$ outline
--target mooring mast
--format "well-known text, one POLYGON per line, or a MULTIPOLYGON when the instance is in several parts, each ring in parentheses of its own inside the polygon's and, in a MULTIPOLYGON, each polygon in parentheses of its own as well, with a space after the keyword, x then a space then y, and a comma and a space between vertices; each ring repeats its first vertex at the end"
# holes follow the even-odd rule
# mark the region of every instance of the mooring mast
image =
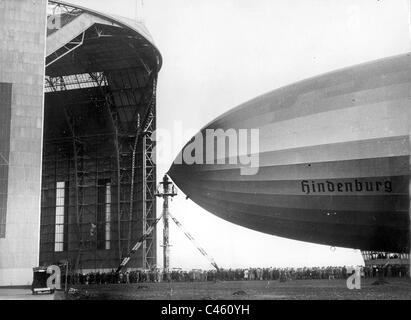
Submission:
POLYGON ((169 280, 169 266, 169 246, 170 248, 169 239, 169 216, 179 228, 205 258, 207 258, 211 265, 218 271, 219 267, 211 256, 209 256, 205 250, 197 244, 194 238, 175 217, 170 214, 169 209, 169 202, 168 204, 169 197, 175 197, 177 194, 174 184, 169 179, 167 175, 165 175, 162 182, 160 182, 159 187, 155 195, 163 198, 163 212, 149 227, 146 231, 133 247, 130 251, 128 255, 123 258, 117 270, 118 273, 124 268, 130 260, 132 255, 137 251, 154 229, 161 218, 164 218, 163 241, 163 260, 164 274, 166 275, 166 279, 169 280), (162 185, 163 190, 159 191, 162 185))
POLYGON ((163 190, 156 193, 156 196, 163 198, 163 215, 162 213, 164 225, 163 234, 163 265, 164 273, 168 275, 169 273, 169 246, 170 248, 169 239, 169 198, 177 195, 174 184, 170 181, 167 175, 165 175, 162 182, 160 182, 160 188, 162 187, 163 190))

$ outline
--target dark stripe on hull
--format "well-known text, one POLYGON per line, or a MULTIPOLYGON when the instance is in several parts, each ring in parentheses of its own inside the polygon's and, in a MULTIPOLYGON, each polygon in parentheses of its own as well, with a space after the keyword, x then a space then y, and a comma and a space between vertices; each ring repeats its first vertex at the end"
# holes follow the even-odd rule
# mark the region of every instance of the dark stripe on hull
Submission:
POLYGON ((385 225, 395 229, 401 230, 405 228, 408 220, 408 211, 397 212, 394 214, 390 211, 382 211, 378 212, 370 211, 366 211, 358 212, 350 210, 334 209, 312 209, 289 207, 280 207, 265 205, 263 203, 255 204, 237 202, 230 199, 222 200, 209 197, 201 197, 197 196, 192 200, 203 202, 201 203, 216 204, 231 215, 238 211, 249 215, 250 220, 261 217, 273 218, 283 220, 291 220, 297 223, 302 222, 311 222, 321 224, 328 224, 337 223, 346 225, 383 226, 385 225))
POLYGON ((178 184, 186 188, 187 194, 199 188, 204 188, 216 191, 226 191, 255 194, 272 195, 300 195, 319 196, 323 195, 336 196, 368 196, 372 195, 381 196, 388 196, 403 195, 408 196, 409 176, 377 176, 357 178, 331 178, 327 179, 309 178, 294 180, 250 180, 244 181, 207 179, 206 175, 197 175, 193 173, 191 176, 192 180, 182 179, 175 171, 170 174, 178 184))
MULTIPOLYGON (((350 167, 364 170, 368 166, 375 170, 382 166, 386 168, 409 171, 410 140, 408 135, 406 136, 399 136, 365 140, 361 140, 338 143, 319 145, 273 151, 261 152, 258 155, 260 168, 278 166, 282 166, 302 164, 313 164, 320 163, 322 167, 326 163, 332 163, 338 161, 338 164, 345 161, 359 161, 358 165, 353 163, 350 167), (381 161, 391 161, 392 158, 399 158, 402 160, 394 167, 392 163, 388 163, 388 168, 386 163, 371 162, 376 160, 381 161), (365 162, 363 166, 360 165, 365 162)), ((230 158, 224 158, 224 162, 222 159, 215 160, 213 165, 203 165, 197 166, 197 169, 203 171, 214 170, 223 170, 241 168, 242 164, 230 164, 230 158), (225 164, 218 164, 217 160, 222 162, 225 164)), ((235 157, 235 163, 240 162, 235 157)), ((206 163, 205 158, 203 163, 206 163)))
POLYGON ((292 180, 325 179, 334 179, 355 178, 379 176, 393 176, 410 175, 410 156, 402 156, 400 157, 393 157, 349 160, 333 161, 317 163, 308 163, 260 167, 256 175, 240 175, 240 169, 227 164, 224 169, 218 165, 184 165, 174 164, 169 173, 176 178, 195 177, 196 179, 222 181, 259 181, 292 180))
MULTIPOLYGON (((262 232, 298 240, 343 247, 356 248, 364 250, 377 250, 395 252, 409 252, 409 230, 406 225, 409 225, 409 218, 404 217, 404 227, 400 229, 391 227, 386 225, 380 225, 362 224, 357 222, 358 217, 356 216, 348 223, 342 223, 332 216, 328 216, 328 222, 324 214, 320 222, 314 211, 306 210, 295 210, 295 215, 304 216, 304 220, 296 218, 293 219, 290 215, 291 209, 284 213, 284 216, 289 218, 284 219, 273 216, 266 216, 260 214, 262 207, 248 206, 241 205, 218 201, 213 201, 209 199, 202 199, 195 197, 192 200, 210 212, 226 220, 239 225, 262 232)), ((344 215, 348 216, 346 212, 337 213, 336 217, 340 217, 344 215)), ((374 213, 368 213, 367 220, 372 220, 374 213)), ((265 208, 265 212, 272 212, 273 208, 265 208)))
MULTIPOLYGON (((359 193, 353 194, 311 194, 307 195, 302 192, 295 194, 287 193, 287 184, 293 184, 298 188, 300 184, 298 181, 293 181, 275 182, 279 192, 284 191, 284 193, 269 193, 270 189, 269 183, 264 183, 265 186, 260 186, 259 183, 253 184, 236 183, 232 184, 213 182, 214 183, 202 182, 198 183, 186 181, 178 183, 186 192, 189 197, 191 193, 188 190, 195 190, 195 194, 199 193, 208 198, 219 201, 229 200, 241 204, 261 205, 269 207, 282 208, 310 209, 329 210, 343 210, 356 212, 360 215, 362 211, 387 212, 408 212, 409 206, 409 197, 407 193, 397 194, 389 194, 385 193, 377 194, 363 194, 359 193), (281 189, 281 185, 284 185, 284 189, 281 189)), ((408 185, 407 177, 403 177, 402 182, 408 185)), ((289 191, 295 192, 296 187, 289 191)))

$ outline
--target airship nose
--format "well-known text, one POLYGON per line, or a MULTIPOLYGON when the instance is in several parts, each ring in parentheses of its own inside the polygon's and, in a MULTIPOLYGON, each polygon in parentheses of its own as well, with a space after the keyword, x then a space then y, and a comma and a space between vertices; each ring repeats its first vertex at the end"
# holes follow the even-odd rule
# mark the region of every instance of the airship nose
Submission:
POLYGON ((188 196, 189 196, 190 193, 188 187, 187 181, 189 181, 193 182, 194 175, 192 166, 195 166, 193 165, 189 165, 185 163, 183 163, 177 160, 181 158, 178 156, 171 166, 167 173, 173 181, 179 188, 182 192, 188 196))

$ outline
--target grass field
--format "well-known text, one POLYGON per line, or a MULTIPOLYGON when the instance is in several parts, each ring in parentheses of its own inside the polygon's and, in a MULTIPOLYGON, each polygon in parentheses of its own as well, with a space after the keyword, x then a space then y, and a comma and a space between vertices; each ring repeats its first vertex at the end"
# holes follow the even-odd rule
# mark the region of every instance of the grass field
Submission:
POLYGON ((188 299, 203 300, 208 299, 229 300, 302 299, 368 299, 372 300, 377 299, 411 299, 411 280, 405 279, 389 278, 386 285, 371 285, 376 279, 362 279, 361 290, 349 290, 346 286, 346 280, 299 280, 283 282, 275 281, 243 281, 211 282, 201 282, 151 283, 103 285, 77 286, 81 293, 76 299, 126 299, 149 300, 154 299, 171 300, 188 299))

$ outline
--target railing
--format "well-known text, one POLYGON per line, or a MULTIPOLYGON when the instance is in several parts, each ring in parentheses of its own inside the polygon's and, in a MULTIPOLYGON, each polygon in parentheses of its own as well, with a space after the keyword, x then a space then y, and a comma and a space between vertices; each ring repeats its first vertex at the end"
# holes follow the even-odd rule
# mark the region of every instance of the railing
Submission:
POLYGON ((403 253, 376 252, 372 251, 362 251, 362 255, 365 263, 365 265, 384 265, 388 264, 395 265, 409 265, 410 263, 410 258, 409 254, 403 253))

